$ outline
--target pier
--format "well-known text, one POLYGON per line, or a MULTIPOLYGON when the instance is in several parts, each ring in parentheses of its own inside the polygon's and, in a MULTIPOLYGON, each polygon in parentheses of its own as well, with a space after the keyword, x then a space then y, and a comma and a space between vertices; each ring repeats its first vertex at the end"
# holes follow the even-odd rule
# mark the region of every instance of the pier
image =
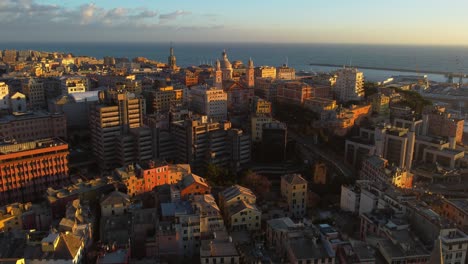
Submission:
POLYGON ((420 70, 408 69, 398 68, 376 67, 364 66, 354 65, 350 66, 334 64, 322 63, 309 63, 310 66, 316 66, 331 67, 340 68, 344 66, 349 67, 353 67, 361 69, 377 70, 390 71, 406 72, 417 73, 435 74, 439 74, 443 75, 448 78, 452 77, 453 78, 468 78, 468 74, 460 73, 447 72, 443 71, 425 70, 420 70))

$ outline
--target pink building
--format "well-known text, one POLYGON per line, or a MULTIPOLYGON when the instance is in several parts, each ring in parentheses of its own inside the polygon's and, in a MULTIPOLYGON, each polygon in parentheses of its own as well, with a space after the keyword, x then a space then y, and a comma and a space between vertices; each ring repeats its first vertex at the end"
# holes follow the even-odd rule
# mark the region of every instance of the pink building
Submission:
POLYGON ((277 101, 280 102, 301 105, 304 103, 304 100, 314 96, 313 93, 313 88, 307 84, 302 82, 296 81, 289 81, 285 82, 281 82, 277 84, 277 101))

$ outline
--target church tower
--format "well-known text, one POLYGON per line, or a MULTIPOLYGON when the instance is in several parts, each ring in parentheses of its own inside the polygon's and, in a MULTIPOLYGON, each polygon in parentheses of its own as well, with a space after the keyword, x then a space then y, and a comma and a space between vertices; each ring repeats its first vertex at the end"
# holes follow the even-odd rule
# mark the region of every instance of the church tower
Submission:
POLYGON ((174 54, 174 49, 172 45, 172 44, 171 42, 170 52, 170 56, 168 58, 168 65, 170 69, 175 70, 177 66, 176 65, 176 58, 174 54))
POLYGON ((222 82, 223 78, 222 77, 223 73, 221 69, 221 64, 219 60, 216 61, 215 77, 214 86, 219 89, 222 89, 222 82))
POLYGON ((252 61, 251 57, 248 62, 248 66, 246 71, 245 82, 248 88, 253 88, 255 84, 254 69, 253 59, 252 61))

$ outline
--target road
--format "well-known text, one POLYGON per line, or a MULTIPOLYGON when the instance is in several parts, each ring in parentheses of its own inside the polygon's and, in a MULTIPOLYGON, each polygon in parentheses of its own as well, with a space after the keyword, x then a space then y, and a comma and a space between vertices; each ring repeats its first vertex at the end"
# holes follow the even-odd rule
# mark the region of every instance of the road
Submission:
POLYGON ((336 155, 331 152, 325 150, 314 144, 314 139, 310 137, 301 136, 293 131, 288 130, 288 135, 291 139, 295 140, 306 152, 307 159, 312 159, 312 157, 317 156, 321 158, 334 166, 336 170, 340 172, 343 176, 348 178, 353 177, 354 172, 352 168, 351 168, 343 162, 341 158, 337 157, 336 155))

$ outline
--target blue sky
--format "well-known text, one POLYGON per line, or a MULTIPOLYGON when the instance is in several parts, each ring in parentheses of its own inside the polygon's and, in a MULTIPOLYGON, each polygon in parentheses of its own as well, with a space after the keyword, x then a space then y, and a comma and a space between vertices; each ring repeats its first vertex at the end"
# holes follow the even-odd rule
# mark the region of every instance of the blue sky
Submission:
POLYGON ((464 15, 468 7, 468 1, 464 0, 329 0, 242 0, 233 1, 217 0, 101 0, 93 2, 77 0, 0 0, 0 35, 3 41, 124 41, 147 42, 166 42, 170 40, 181 42, 260 42, 347 43, 412 44, 453 45, 468 45, 468 16, 464 15))

